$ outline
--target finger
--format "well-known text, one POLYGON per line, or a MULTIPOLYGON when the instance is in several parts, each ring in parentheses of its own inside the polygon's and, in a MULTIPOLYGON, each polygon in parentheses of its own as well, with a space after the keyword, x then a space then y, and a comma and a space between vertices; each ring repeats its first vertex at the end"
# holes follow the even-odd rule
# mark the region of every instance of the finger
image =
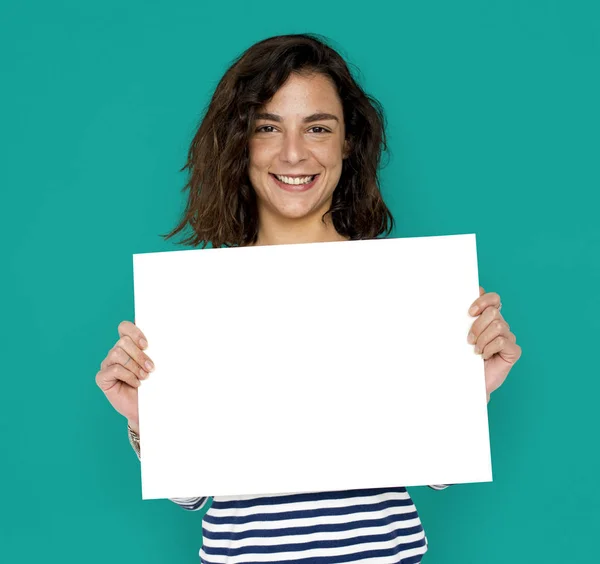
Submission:
POLYGON ((125 383, 134 388, 138 388, 141 384, 140 380, 131 371, 119 364, 114 364, 99 371, 96 376, 96 384, 105 392, 109 390, 120 381, 125 383))
POLYGON ((515 343, 513 343, 503 336, 500 336, 495 339, 485 347, 482 354, 482 358, 486 360, 490 358, 495 354, 499 354, 503 360, 512 365, 521 357, 521 347, 515 343))
POLYGON ((142 350, 147 348, 148 344, 146 339, 144 335, 140 329, 134 324, 129 321, 124 320, 120 323, 118 327, 118 332, 120 337, 129 336, 142 350))
POLYGON ((491 307, 485 310, 473 323, 467 338, 469 343, 475 344, 484 331, 492 324, 498 321, 505 323, 508 330, 510 330, 510 328, 502 316, 498 309, 491 307))
MULTIPOLYGON (((152 361, 147 354, 143 353, 135 344, 130 337, 126 335, 118 340, 113 350, 121 348, 133 361, 140 369, 146 372, 150 372, 155 369, 152 361)), ((111 357, 124 366, 130 367, 132 363, 125 358, 116 351, 111 357)), ((107 365, 114 363, 115 362, 109 361, 107 356, 107 365)), ((130 369, 137 373, 135 366, 130 369)))
POLYGON ((521 347, 517 343, 508 342, 499 352, 502 359, 511 364, 511 365, 518 361, 522 353, 521 347))
MULTIPOLYGON (((114 364, 118 364, 130 371, 137 377, 143 379, 148 378, 148 370, 144 370, 136 359, 133 358, 134 353, 126 351, 124 347, 119 345, 120 341, 130 340, 128 336, 119 340, 113 349, 110 350, 106 358, 101 365, 101 369, 105 369, 114 364)), ((130 351, 135 345, 128 343, 125 345, 130 351)))
POLYGON ((503 319, 495 319, 476 337, 474 351, 476 354, 480 354, 484 350, 486 346, 499 336, 505 337, 508 342, 510 331, 508 325, 503 319))
POLYGON ((484 294, 485 292, 484 288, 480 286, 479 287, 480 296, 484 294))
POLYGON ((501 304, 500 295, 494 292, 482 294, 477 300, 475 300, 469 309, 469 315, 474 316, 479 315, 489 307, 494 307, 497 309, 501 304))
POLYGON ((494 355, 502 351, 506 346, 512 345, 504 335, 500 335, 489 342, 483 349, 481 355, 484 360, 488 359, 494 355))

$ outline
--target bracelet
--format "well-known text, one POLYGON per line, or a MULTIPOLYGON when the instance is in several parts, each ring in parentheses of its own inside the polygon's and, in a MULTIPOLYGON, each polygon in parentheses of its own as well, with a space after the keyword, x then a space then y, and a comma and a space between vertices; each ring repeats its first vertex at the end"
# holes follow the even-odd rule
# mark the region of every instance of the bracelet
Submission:
POLYGON ((139 458, 141 456, 140 451, 140 437, 130 426, 128 422, 128 430, 129 442, 139 458))

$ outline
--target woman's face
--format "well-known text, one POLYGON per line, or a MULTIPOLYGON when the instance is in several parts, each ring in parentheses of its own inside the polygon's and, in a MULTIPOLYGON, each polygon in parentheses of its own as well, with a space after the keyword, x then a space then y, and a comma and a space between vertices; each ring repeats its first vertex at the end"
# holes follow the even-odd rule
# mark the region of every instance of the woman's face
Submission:
POLYGON ((314 215, 319 218, 329 209, 333 193, 341 176, 343 158, 347 157, 347 149, 342 104, 330 78, 321 74, 306 76, 291 74, 289 78, 257 115, 253 135, 249 144, 249 177, 257 196, 260 217, 264 219, 265 215, 296 219, 314 215))

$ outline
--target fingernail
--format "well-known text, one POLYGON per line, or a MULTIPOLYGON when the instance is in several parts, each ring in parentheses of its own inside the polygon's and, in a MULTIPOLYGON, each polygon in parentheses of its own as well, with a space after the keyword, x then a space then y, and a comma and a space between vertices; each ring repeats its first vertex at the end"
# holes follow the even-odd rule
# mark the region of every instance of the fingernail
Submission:
POLYGON ((146 348, 148 346, 148 342, 144 339, 142 337, 139 342, 142 348, 146 348))
POLYGON ((468 343, 473 344, 474 344, 475 340, 475 337, 473 333, 471 331, 468 335, 468 343))
POLYGON ((142 370, 140 370, 140 379, 146 379, 148 376, 148 374, 142 370))
POLYGON ((150 371, 154 370, 154 366, 152 362, 151 361, 147 361, 146 360, 145 365, 149 372, 150 371))
POLYGON ((475 346, 474 351, 475 354, 480 354, 481 351, 480 350, 478 346, 475 346))
POLYGON ((476 315, 474 314, 478 311, 478 307, 474 305, 469 310, 469 314, 472 315, 476 315))

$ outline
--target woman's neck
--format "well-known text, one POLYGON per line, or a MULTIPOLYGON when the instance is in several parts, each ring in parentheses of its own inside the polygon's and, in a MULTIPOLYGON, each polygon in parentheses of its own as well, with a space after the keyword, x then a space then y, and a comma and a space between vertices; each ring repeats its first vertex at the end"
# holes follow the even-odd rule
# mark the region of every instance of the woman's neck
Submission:
POLYGON ((322 213, 317 217, 293 219, 277 217, 265 217, 264 213, 259 221, 258 240, 253 246, 321 242, 330 242, 348 240, 349 238, 341 235, 337 232, 334 226, 330 214, 326 216, 324 221, 321 220, 322 213))

